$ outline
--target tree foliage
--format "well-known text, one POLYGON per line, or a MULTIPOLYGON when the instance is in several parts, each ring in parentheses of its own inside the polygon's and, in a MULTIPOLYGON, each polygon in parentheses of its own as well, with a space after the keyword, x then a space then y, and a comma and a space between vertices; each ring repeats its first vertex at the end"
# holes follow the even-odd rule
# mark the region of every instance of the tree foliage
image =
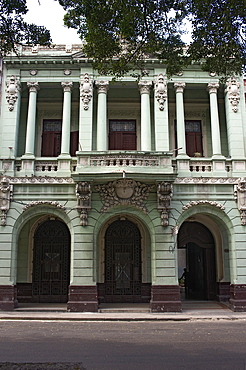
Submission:
POLYGON ((94 65, 101 73, 112 73, 118 76, 122 75, 131 69, 138 69, 143 67, 142 61, 147 55, 162 60, 167 67, 167 72, 171 74, 178 73, 181 69, 192 61, 202 61, 204 70, 226 75, 242 73, 245 69, 246 59, 246 23, 245 0, 112 0, 58 0, 61 6, 65 9, 66 13, 64 20, 67 26, 78 30, 81 38, 85 40, 84 52, 94 60, 94 65), (192 36, 192 42, 187 46, 181 39, 185 27, 184 23, 187 19, 190 23, 192 36))
POLYGON ((44 27, 33 24, 29 24, 24 21, 23 17, 28 11, 26 4, 26 0, 0 0, 0 55, 4 55, 11 51, 16 50, 17 46, 23 44, 30 44, 28 45, 37 44, 48 45, 51 41, 50 32, 44 27))

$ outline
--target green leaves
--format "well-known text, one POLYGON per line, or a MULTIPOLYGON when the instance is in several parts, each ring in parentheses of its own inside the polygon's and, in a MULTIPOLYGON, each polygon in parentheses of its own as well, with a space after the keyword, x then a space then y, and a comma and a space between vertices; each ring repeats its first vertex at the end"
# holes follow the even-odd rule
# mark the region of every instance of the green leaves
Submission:
POLYGON ((226 75, 242 73, 245 68, 245 45, 246 33, 245 0, 111 0, 58 0, 66 11, 65 24, 76 29, 86 43, 84 50, 87 55, 94 60, 94 67, 104 74, 112 73, 118 76, 123 75, 131 69, 141 69, 142 58, 147 55, 161 59, 167 67, 167 73, 172 74, 177 73, 192 61, 202 61, 204 70, 226 75), (190 19, 193 40, 184 54, 184 44, 181 39, 182 33, 182 22, 186 19, 190 19))
POLYGON ((15 51, 18 45, 25 44, 36 44, 49 45, 51 41, 50 34, 46 28, 37 26, 33 24, 27 24, 23 19, 22 15, 26 14, 28 10, 26 6, 26 0, 0 0, 0 55, 4 55, 11 51, 15 51))

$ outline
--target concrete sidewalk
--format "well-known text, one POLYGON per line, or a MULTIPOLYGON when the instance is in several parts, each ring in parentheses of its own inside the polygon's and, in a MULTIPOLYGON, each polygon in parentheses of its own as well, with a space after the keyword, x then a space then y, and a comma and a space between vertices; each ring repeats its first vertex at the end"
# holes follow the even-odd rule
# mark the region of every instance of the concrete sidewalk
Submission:
POLYGON ((229 309, 227 305, 216 302, 193 301, 191 302, 185 302, 182 304, 183 308, 182 312, 177 313, 171 312, 155 313, 149 312, 149 305, 145 304, 109 304, 100 305, 99 312, 94 313, 80 312, 66 312, 66 305, 32 304, 23 304, 18 308, 13 311, 0 311, 0 320, 19 320, 54 321, 174 321, 217 320, 246 320, 246 312, 234 312, 229 309))

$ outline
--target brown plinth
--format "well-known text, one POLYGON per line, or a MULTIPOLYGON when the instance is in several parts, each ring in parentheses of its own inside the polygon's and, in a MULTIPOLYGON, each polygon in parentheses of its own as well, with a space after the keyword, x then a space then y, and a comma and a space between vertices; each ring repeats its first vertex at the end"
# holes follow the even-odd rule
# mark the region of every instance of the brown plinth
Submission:
POLYGON ((98 303, 97 286, 69 286, 69 293, 68 297, 67 310, 73 312, 98 312, 98 303))
POLYGON ((180 297, 180 287, 175 285, 152 285, 151 290, 151 299, 150 303, 151 311, 154 312, 181 312, 182 310, 181 302, 180 297))
POLYGON ((228 282, 218 282, 217 285, 217 301, 220 302, 228 302, 230 298, 230 283, 228 282))
POLYGON ((21 303, 29 303, 33 301, 32 292, 32 283, 17 283, 17 294, 18 302, 21 303))
POLYGON ((0 310, 4 310, 9 311, 13 310, 18 306, 17 297, 17 291, 16 286, 12 285, 0 285, 0 310))
POLYGON ((246 284, 231 284, 230 289, 230 295, 229 306, 231 310, 239 312, 245 312, 246 310, 246 284))

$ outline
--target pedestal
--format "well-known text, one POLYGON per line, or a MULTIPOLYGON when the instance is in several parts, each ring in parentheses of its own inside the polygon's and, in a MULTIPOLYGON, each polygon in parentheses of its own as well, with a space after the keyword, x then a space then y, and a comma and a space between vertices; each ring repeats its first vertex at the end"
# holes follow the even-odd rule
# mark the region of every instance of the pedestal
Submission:
POLYGON ((12 311, 13 310, 18 306, 17 297, 17 291, 16 286, 12 285, 0 285, 0 310, 12 311))
POLYGON ((151 311, 154 312, 181 312, 182 310, 181 302, 180 297, 180 287, 177 285, 152 285, 151 290, 151 299, 150 303, 151 311))
POLYGON ((69 286, 69 293, 68 297, 67 310, 71 312, 98 312, 98 301, 97 286, 69 286))
POLYGON ((230 287, 230 296, 229 305, 230 309, 236 312, 245 312, 246 310, 246 284, 232 284, 230 287))

